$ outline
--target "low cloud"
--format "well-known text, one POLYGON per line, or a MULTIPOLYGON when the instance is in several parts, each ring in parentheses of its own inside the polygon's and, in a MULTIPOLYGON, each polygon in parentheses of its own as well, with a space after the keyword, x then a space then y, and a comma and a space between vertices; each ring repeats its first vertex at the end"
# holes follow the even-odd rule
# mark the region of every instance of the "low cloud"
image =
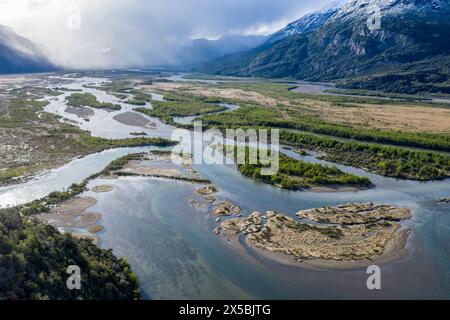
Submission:
POLYGON ((161 65, 174 62, 173 46, 191 39, 200 37, 215 38, 231 33, 252 34, 267 34, 277 30, 289 22, 298 18, 304 14, 327 4, 332 0, 226 0, 154 0, 148 1, 138 0, 4 0, 0 2, 0 24, 9 25, 19 33, 25 35, 44 47, 49 56, 58 64, 69 67, 119 67, 161 65), (76 8, 80 11, 79 28, 73 28, 74 15, 77 11, 72 8, 76 8))

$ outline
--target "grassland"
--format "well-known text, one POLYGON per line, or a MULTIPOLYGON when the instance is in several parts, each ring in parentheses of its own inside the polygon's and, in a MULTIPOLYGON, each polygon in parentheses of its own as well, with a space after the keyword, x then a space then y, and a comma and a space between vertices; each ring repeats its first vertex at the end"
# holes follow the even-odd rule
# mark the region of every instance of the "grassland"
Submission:
POLYGON ((366 96, 371 97, 386 98, 402 100, 416 102, 422 101, 423 102, 432 102, 432 99, 427 97, 414 95, 410 94, 405 94, 395 93, 383 92, 367 90, 357 89, 329 89, 324 91, 327 93, 330 93, 342 95, 342 94, 347 95, 366 96))
MULTIPOLYGON (((235 112, 207 117, 207 121, 216 120, 230 124, 245 125, 249 124, 282 128, 298 129, 314 133, 325 134, 344 138, 395 145, 446 151, 450 151, 450 110, 447 105, 424 102, 398 101, 360 97, 351 97, 302 94, 288 91, 291 85, 268 83, 234 83, 221 85, 226 90, 233 88, 260 94, 258 98, 253 100, 247 110, 241 109, 235 112), (265 103, 261 95, 269 97, 265 103)), ((237 100, 246 97, 236 95, 237 100)), ((215 94, 221 94, 216 89, 215 94)))
POLYGON ((269 97, 277 99, 283 98, 293 102, 298 99, 312 99, 319 101, 338 103, 380 104, 394 106, 404 105, 413 106, 450 107, 448 104, 438 103, 434 103, 426 98, 420 96, 404 94, 386 93, 374 91, 362 90, 356 90, 348 89, 339 91, 330 89, 331 93, 340 93, 349 94, 349 96, 303 93, 291 91, 298 86, 296 84, 271 82, 266 81, 264 82, 244 82, 222 83, 217 87, 225 89, 228 88, 241 89, 245 91, 257 92, 269 97), (386 98, 396 99, 397 100, 384 99, 386 98))
POLYGON ((290 117, 286 117, 286 111, 278 109, 261 107, 256 105, 241 104, 241 108, 232 112, 201 117, 205 125, 213 127, 230 126, 228 127, 249 126, 253 126, 268 127, 286 129, 294 129, 319 134, 323 134, 348 139, 385 144, 389 144, 398 146, 415 147, 433 150, 450 151, 450 134, 439 134, 416 132, 390 131, 345 125, 328 123, 314 116, 304 114, 303 117, 296 116, 297 120, 290 117))

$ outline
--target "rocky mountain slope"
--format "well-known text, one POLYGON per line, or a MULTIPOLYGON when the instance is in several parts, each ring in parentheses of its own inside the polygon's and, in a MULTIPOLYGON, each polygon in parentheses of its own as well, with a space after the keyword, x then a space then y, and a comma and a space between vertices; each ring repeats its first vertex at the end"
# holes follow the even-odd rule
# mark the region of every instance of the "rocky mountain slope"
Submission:
POLYGON ((268 42, 273 43, 284 39, 288 37, 293 35, 304 34, 314 31, 322 26, 335 14, 349 1, 347 0, 339 0, 333 2, 325 7, 321 10, 307 14, 301 18, 289 24, 284 28, 269 37, 268 42))
POLYGON ((288 77, 316 81, 336 81, 346 87, 412 93, 421 92, 450 93, 450 22, 448 18, 450 13, 450 0, 351 0, 328 19, 326 23, 314 31, 304 34, 296 34, 274 43, 266 43, 259 47, 246 52, 227 56, 204 67, 201 71, 217 74, 272 77, 288 77))
POLYGON ((0 25, 0 74, 11 73, 36 72, 54 70, 55 68, 38 48, 29 40, 16 34, 13 30, 7 27, 0 25))

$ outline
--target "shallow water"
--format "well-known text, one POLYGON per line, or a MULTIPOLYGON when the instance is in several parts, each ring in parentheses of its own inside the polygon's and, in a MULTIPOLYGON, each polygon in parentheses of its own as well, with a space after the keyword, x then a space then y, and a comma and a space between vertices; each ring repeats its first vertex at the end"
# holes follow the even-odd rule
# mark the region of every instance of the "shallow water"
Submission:
MULTIPOLYGON (((225 166, 202 166, 194 167, 198 172, 218 186, 221 191, 218 196, 238 203, 243 208, 245 216, 255 210, 277 210, 293 216, 298 210, 325 205, 333 205, 348 201, 370 201, 406 205, 413 210, 414 218, 409 224, 414 231, 407 246, 411 254, 404 259, 382 266, 382 290, 378 292, 367 291, 365 270, 341 271, 310 270, 284 266, 270 261, 251 252, 246 256, 229 247, 211 231, 217 224, 208 214, 208 206, 196 210, 190 206, 189 199, 194 198, 194 185, 188 183, 138 178, 121 179, 113 182, 115 189, 111 194, 94 195, 100 201, 92 210, 104 213, 101 222, 106 230, 100 234, 102 248, 113 248, 116 254, 127 257, 139 277, 145 297, 155 299, 174 298, 199 299, 219 298, 244 298, 248 296, 267 299, 360 298, 448 298, 450 281, 449 264, 450 247, 447 242, 450 226, 447 206, 436 206, 433 201, 418 201, 413 190, 405 187, 383 190, 373 189, 361 193, 329 194, 285 191, 254 182, 241 176, 234 168, 225 166)), ((435 188, 430 184, 417 191, 433 196, 435 188)), ((110 183, 109 181, 93 181, 92 185, 110 183)))
MULTIPOLYGON (((411 208, 414 218, 405 224, 413 230, 407 246, 410 253, 407 257, 395 262, 382 265, 382 290, 374 292, 367 289, 366 282, 368 276, 364 270, 340 271, 311 270, 284 266, 270 261, 250 251, 243 254, 231 248, 212 232, 217 223, 208 214, 210 207, 193 208, 188 201, 196 197, 193 193, 197 185, 161 179, 123 178, 116 180, 94 180, 89 185, 111 184, 115 189, 109 193, 95 194, 87 191, 99 201, 91 211, 103 213, 100 223, 106 228, 99 235, 102 248, 112 248, 116 254, 127 258, 138 275, 144 297, 154 299, 194 298, 203 299, 219 298, 228 299, 252 298, 279 299, 408 298, 450 298, 450 205, 436 205, 433 199, 450 195, 450 180, 425 183, 387 178, 368 173, 362 170, 345 166, 337 166, 342 170, 369 177, 377 188, 355 192, 329 193, 296 192, 283 190, 245 178, 232 166, 203 164, 193 166, 203 177, 212 181, 220 190, 219 197, 233 201, 242 207, 244 215, 254 211, 277 210, 293 217, 298 210, 357 201, 372 201, 376 203, 387 203, 411 208)), ((79 182, 92 173, 99 171, 113 159, 130 152, 141 152, 147 148, 128 148, 107 151, 80 159, 24 185, 0 189, 0 204, 17 204, 69 186, 72 182, 79 182)), ((105 128, 96 128, 96 135, 108 137, 121 137, 126 131, 109 116, 104 122, 105 128)), ((308 161, 329 164, 311 156, 303 157, 284 149, 290 155, 308 161)), ((158 134, 165 135, 174 128, 162 127, 158 134)), ((61 99, 54 112, 60 113, 64 105, 61 99)), ((104 115, 95 113, 94 119, 104 115)), ((102 94, 95 92, 100 101, 102 94)))
MULTIPOLYGON (((194 121, 195 120, 201 116, 187 116, 185 117, 173 117, 173 121, 176 123, 185 125, 190 124, 192 124, 194 121)), ((238 109, 239 107, 238 105, 225 103, 220 103, 217 105, 223 106, 227 108, 228 109, 224 111, 214 112, 209 114, 218 114, 227 112, 231 112, 238 109)))
POLYGON ((99 153, 92 154, 82 158, 74 160, 60 168, 54 170, 50 170, 41 174, 33 180, 21 184, 4 187, 0 187, 0 208, 14 206, 26 203, 44 197, 50 193, 56 191, 61 191, 69 188, 72 183, 79 183, 91 175, 101 171, 112 161, 118 158, 131 153, 137 153, 152 150, 159 150, 164 148, 152 147, 139 147, 137 148, 123 148, 107 150, 99 153))
MULTIPOLYGON (((69 120, 74 124, 84 130, 90 131, 93 136, 111 139, 122 139, 132 137, 131 133, 144 131, 149 137, 165 137, 170 136, 173 128, 168 126, 158 119, 146 116, 146 115, 139 113, 143 117, 154 123, 158 126, 157 130, 150 128, 126 125, 114 120, 114 117, 125 112, 135 112, 134 109, 138 107, 126 103, 112 95, 100 90, 85 87, 85 85, 98 86, 109 80, 102 78, 90 78, 84 77, 74 79, 73 83, 67 84, 55 85, 55 87, 61 86, 70 89, 78 90, 95 95, 100 102, 107 102, 120 105, 122 110, 116 111, 109 111, 90 108, 95 114, 90 117, 88 122, 74 114, 66 112, 66 105, 65 101, 66 97, 72 94, 72 92, 67 92, 60 96, 49 98, 49 105, 45 107, 45 111, 57 114, 64 118, 69 120)), ((151 94, 156 100, 160 100, 163 96, 156 94, 151 94)), ((151 108, 151 105, 146 107, 151 108)))

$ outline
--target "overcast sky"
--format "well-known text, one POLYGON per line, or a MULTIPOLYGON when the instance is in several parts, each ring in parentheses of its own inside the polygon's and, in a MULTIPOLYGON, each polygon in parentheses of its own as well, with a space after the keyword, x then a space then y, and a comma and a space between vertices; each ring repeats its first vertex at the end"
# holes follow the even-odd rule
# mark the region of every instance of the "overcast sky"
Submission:
POLYGON ((0 0, 0 24, 12 27, 16 32, 29 38, 44 47, 48 55, 56 62, 64 66, 79 67, 121 67, 135 65, 160 64, 171 60, 171 44, 203 37, 214 39, 226 34, 269 34, 276 31, 292 21, 307 13, 327 5, 333 0, 0 0))

